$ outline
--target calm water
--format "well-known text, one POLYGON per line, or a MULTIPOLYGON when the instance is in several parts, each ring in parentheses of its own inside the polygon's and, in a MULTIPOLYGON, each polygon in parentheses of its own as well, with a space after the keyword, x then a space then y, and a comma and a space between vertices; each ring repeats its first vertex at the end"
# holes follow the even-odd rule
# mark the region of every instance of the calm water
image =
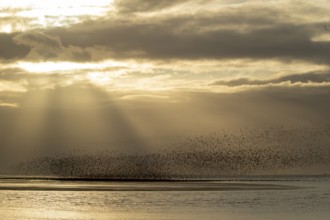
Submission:
POLYGON ((254 178, 232 181, 207 182, 167 183, 158 183, 72 182, 50 181, 4 180, 0 180, 0 219, 77 219, 81 220, 106 219, 231 219, 330 219, 330 179, 326 177, 305 177, 293 178, 287 177, 266 179, 254 178))

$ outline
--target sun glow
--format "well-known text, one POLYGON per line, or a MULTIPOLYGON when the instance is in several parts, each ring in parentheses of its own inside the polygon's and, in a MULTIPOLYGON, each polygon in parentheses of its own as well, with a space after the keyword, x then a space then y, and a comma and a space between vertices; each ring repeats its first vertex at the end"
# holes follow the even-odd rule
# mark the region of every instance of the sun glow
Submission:
POLYGON ((87 78, 92 82, 95 84, 100 85, 105 85, 109 84, 112 80, 114 78, 118 76, 118 74, 115 74, 111 72, 91 72, 87 74, 87 78))
POLYGON ((17 63, 17 67, 31 73, 47 73, 49 74, 54 73, 58 73, 56 74, 63 72, 66 74, 71 73, 69 72, 74 73, 75 71, 86 70, 94 70, 110 68, 123 68, 128 66, 128 64, 123 62, 109 60, 101 63, 86 63, 64 62, 37 62, 39 63, 31 62, 19 62, 17 63))
POLYGON ((87 7, 103 7, 108 6, 112 4, 113 0, 67 0, 63 1, 49 0, 18 0, 12 1, 4 0, 0 0, 0 3, 3 8, 16 9, 22 9, 20 10, 35 8, 53 9, 57 8, 61 9, 62 8, 80 8, 87 7))
POLYGON ((0 17, 8 18, 6 24, 0 24, 0 32, 10 33, 17 31, 23 31, 36 28, 40 28, 64 26, 81 22, 90 17, 96 18, 106 15, 109 11, 113 10, 112 0, 67 0, 63 1, 49 0, 18 0, 12 1, 4 0, 0 0, 1 9, 6 9, 0 11, 0 17), (24 19, 21 22, 19 18, 24 19), (23 21, 24 25, 20 25, 23 21), (7 28, 11 26, 11 29, 7 28))
POLYGON ((11 33, 12 31, 12 25, 8 24, 5 25, 4 24, 1 28, 0 26, 0 32, 7 33, 11 33))
MULTIPOLYGON (((47 85, 47 88, 53 88, 54 78, 50 77, 52 75, 61 75, 64 77, 57 77, 57 81, 55 81, 55 85, 69 85, 76 82, 83 81, 88 81, 94 85, 102 87, 106 87, 113 84, 115 79, 121 80, 121 78, 125 78, 124 75, 133 71, 142 70, 146 70, 147 66, 144 64, 139 65, 138 63, 130 62, 122 62, 111 60, 106 61, 97 63, 86 63, 64 62, 19 62, 7 67, 14 68, 18 68, 30 74, 37 74, 41 76, 39 77, 45 76, 41 79, 47 81, 40 84, 47 85)), ((36 85, 36 82, 33 83, 36 85)))

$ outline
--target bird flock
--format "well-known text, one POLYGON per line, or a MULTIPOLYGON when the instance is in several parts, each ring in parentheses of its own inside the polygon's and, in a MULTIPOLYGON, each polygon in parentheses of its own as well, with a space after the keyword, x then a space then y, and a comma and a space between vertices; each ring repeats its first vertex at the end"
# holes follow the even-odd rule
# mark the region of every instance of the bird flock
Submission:
POLYGON ((273 174, 277 171, 293 168, 303 168, 315 165, 330 165, 330 125, 321 127, 289 127, 281 126, 264 129, 257 129, 247 128, 236 132, 220 131, 205 135, 195 136, 179 142, 164 147, 160 150, 149 152, 132 153, 125 151, 114 151, 110 149, 81 154, 74 152, 50 156, 38 157, 13 165, 10 172, 16 175, 37 176, 49 176, 59 178, 97 179, 118 180, 158 180, 218 178, 223 176, 250 175, 261 173, 268 173, 273 174))

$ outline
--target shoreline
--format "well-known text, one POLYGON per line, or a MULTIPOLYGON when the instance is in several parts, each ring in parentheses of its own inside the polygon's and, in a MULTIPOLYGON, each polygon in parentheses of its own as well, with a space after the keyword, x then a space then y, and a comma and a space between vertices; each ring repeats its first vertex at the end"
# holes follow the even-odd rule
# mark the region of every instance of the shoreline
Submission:
POLYGON ((330 178, 330 175, 326 174, 321 175, 256 175, 234 176, 223 176, 215 178, 115 178, 85 177, 67 177, 45 176, 0 176, 0 180, 29 180, 52 181, 87 182, 211 182, 234 181, 247 181, 245 182, 252 181, 292 181, 307 180, 315 178, 330 178))
POLYGON ((32 182, 28 183, 24 182, 19 183, 17 182, 10 182, 0 183, 0 191, 119 191, 157 191, 238 191, 261 190, 288 190, 305 188, 303 187, 275 184, 251 183, 207 182, 197 182, 193 181, 189 182, 139 182, 141 183, 133 182, 101 182, 98 184, 83 182, 78 183, 74 182, 64 182, 32 182))

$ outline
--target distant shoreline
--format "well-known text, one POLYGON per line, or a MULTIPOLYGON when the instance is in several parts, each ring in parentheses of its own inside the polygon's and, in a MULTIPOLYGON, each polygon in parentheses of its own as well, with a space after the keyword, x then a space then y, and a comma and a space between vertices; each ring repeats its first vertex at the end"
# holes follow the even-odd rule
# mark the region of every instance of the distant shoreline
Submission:
POLYGON ((262 190, 293 190, 305 188, 291 185, 272 184, 260 183, 226 182, 202 182, 198 181, 174 182, 127 182, 101 182, 97 183, 84 181, 85 182, 70 182, 56 181, 50 182, 36 181, 28 182, 13 180, 15 181, 0 182, 0 192, 3 191, 116 191, 128 191, 126 192, 135 191, 175 191, 239 191, 262 190))
POLYGON ((287 180, 285 181, 295 180, 297 181, 301 179, 324 178, 330 177, 327 173, 322 175, 257 175, 235 176, 224 176, 216 178, 140 178, 142 179, 134 178, 104 178, 92 177, 94 178, 89 177, 83 178, 85 177, 65 177, 43 176, 0 176, 0 180, 35 180, 64 181, 95 182, 154 182, 203 182, 226 181, 280 181, 287 180))

